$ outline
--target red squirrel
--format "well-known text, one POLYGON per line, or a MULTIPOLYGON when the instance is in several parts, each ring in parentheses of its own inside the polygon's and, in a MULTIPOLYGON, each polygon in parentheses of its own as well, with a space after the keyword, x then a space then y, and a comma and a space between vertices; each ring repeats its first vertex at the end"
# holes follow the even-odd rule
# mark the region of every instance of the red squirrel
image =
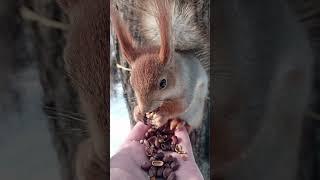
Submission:
POLYGON ((136 8, 140 9, 140 13, 142 29, 141 30, 145 37, 150 43, 146 44, 138 45, 128 30, 127 26, 121 19, 117 12, 111 6, 111 22, 118 38, 122 54, 132 68, 130 79, 130 83, 135 93, 138 105, 134 109, 134 117, 136 121, 141 121, 145 115, 152 120, 151 123, 157 127, 161 127, 170 119, 177 119, 184 120, 191 129, 197 128, 201 125, 206 97, 208 93, 208 75, 205 68, 201 63, 203 61, 208 61, 208 40, 205 33, 201 33, 193 19, 192 4, 178 1, 163 0, 159 1, 155 0, 147 1, 138 1, 136 8), (196 49, 202 46, 201 54, 206 56, 200 56, 199 53, 187 51, 196 49))

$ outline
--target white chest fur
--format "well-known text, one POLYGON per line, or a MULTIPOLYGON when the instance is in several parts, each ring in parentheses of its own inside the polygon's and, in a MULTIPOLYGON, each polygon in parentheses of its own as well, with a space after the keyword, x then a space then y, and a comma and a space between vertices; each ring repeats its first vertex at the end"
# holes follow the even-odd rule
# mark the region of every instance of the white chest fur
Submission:
POLYGON ((206 72, 200 63, 199 59, 192 55, 181 55, 178 61, 178 62, 182 68, 182 83, 185 83, 182 85, 185 89, 185 96, 187 104, 186 110, 181 114, 178 117, 184 120, 193 128, 198 128, 201 124, 203 118, 203 114, 206 98, 208 94, 208 76, 206 72))

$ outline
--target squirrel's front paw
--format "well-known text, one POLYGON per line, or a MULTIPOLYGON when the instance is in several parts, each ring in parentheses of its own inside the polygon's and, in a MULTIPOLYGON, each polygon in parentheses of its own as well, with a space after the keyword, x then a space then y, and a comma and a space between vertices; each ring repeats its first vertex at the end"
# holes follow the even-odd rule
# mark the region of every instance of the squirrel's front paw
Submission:
POLYGON ((153 113, 152 116, 151 124, 157 127, 157 128, 161 127, 168 122, 169 118, 168 120, 168 117, 163 115, 159 113, 153 113))
POLYGON ((185 127, 188 133, 190 134, 192 130, 192 128, 189 124, 182 120, 178 118, 175 118, 171 120, 170 123, 170 130, 181 129, 183 127, 185 127))
POLYGON ((134 111, 133 109, 134 120, 137 122, 142 121, 143 123, 144 119, 144 114, 141 113, 140 110, 138 106, 135 106, 134 111))

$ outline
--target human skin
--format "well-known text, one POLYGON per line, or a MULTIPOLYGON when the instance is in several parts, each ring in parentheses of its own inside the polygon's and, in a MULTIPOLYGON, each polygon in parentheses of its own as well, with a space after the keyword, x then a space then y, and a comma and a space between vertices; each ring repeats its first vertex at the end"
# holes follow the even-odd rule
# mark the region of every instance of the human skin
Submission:
MULTIPOLYGON (((120 150, 111 158, 110 163, 110 179, 115 180, 137 180, 148 179, 147 173, 142 170, 140 166, 147 160, 145 153, 143 144, 139 144, 139 140, 143 139, 145 133, 150 127, 145 125, 139 121, 131 131, 127 138, 120 148, 120 150)), ((180 165, 179 170, 175 171, 177 179, 192 180, 202 180, 204 179, 196 163, 194 158, 190 141, 188 133, 185 127, 181 127, 175 131, 175 135, 179 138, 179 143, 187 153, 188 160, 184 161, 179 154, 172 152, 165 154, 171 154, 172 156, 177 158, 180 165)))

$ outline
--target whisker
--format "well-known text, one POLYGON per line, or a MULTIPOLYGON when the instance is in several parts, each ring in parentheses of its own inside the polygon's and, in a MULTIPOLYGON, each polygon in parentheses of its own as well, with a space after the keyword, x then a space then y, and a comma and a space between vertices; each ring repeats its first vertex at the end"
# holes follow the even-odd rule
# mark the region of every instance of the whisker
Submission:
MULTIPOLYGON (((48 115, 48 119, 49 118, 53 120, 68 120, 70 121, 72 119, 63 118, 65 117, 54 116, 48 115)), ((83 126, 85 125, 80 125, 83 126)), ((67 122, 68 121, 66 121, 66 122, 67 122)))
POLYGON ((60 117, 64 119, 65 120, 69 120, 73 121, 73 120, 85 123, 86 123, 88 122, 84 119, 79 118, 71 116, 66 115, 58 112, 54 112, 54 114, 52 115, 48 114, 49 117, 60 117), (53 116, 54 115, 56 116, 53 116))
POLYGON ((45 109, 54 111, 59 112, 66 114, 70 114, 71 115, 72 114, 80 117, 84 117, 84 114, 83 113, 79 113, 70 111, 62 110, 52 107, 48 106, 44 106, 43 108, 45 109))
MULTIPOLYGON (((88 134, 89 133, 88 129, 84 127, 85 128, 67 128, 66 130, 71 134, 77 133, 88 134)), ((58 120, 58 117, 51 116, 47 117, 54 120, 58 120)), ((59 133, 59 130, 58 131, 59 133)))

